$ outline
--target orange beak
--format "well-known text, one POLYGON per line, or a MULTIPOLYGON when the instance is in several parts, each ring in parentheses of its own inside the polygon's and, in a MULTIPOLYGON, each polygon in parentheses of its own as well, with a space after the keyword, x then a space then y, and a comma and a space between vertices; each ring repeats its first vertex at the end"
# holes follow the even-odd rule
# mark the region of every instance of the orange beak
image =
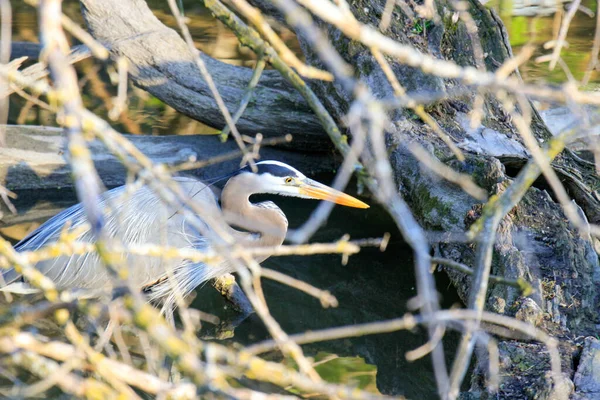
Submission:
POLYGON ((299 187, 300 194, 315 199, 324 200, 345 206, 365 209, 370 207, 369 205, 353 197, 312 180, 305 179, 299 187))

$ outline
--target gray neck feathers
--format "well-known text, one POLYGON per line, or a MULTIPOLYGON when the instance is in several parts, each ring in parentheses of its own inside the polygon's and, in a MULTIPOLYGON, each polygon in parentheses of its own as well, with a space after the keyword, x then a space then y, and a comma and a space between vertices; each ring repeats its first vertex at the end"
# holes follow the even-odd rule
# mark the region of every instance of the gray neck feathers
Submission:
POLYGON ((221 204, 223 212, 228 223, 247 231, 259 235, 252 235, 252 241, 254 245, 263 246, 278 246, 282 244, 285 238, 287 232, 288 222, 286 217, 280 208, 270 201, 254 204, 249 201, 249 197, 257 191, 252 186, 249 178, 245 175, 239 175, 230 179, 224 188, 221 197, 221 204))

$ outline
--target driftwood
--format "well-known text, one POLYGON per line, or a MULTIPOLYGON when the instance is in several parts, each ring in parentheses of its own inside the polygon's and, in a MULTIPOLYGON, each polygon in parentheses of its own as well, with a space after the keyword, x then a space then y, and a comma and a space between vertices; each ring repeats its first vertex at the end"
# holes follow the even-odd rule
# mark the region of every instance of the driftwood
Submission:
MULTIPOLYGON (((0 183, 18 194, 19 198, 16 203, 20 215, 12 215, 3 208, 2 224, 5 226, 49 216, 73 202, 74 197, 71 171, 63 152, 64 139, 61 128, 27 126, 6 126, 6 147, 0 149, 0 183)), ((139 149, 156 163, 175 165, 194 159, 205 160, 235 152, 238 147, 232 142, 221 143, 216 136, 208 135, 174 136, 145 136, 125 135, 139 149)), ((329 153, 316 153, 306 154, 265 146, 260 149, 261 159, 271 159, 284 161, 298 168, 308 175, 312 175, 331 172, 336 168, 337 162, 336 157, 329 153)), ((90 146, 95 166, 105 186, 113 187, 125 184, 126 174, 124 166, 98 141, 92 141, 90 146)), ((209 179, 223 175, 238 168, 241 157, 237 156, 228 160, 189 172, 202 179, 209 179)))
MULTIPOLYGON (((162 24, 154 15, 143 0, 124 1, 116 0, 82 0, 82 10, 89 30, 95 38, 110 48, 113 55, 126 57, 131 67, 129 75, 136 85, 151 93, 180 112, 213 127, 223 129, 225 122, 207 85, 194 61, 194 57, 179 34, 162 24)), ((267 70, 262 73, 259 86, 254 90, 252 102, 236 125, 240 132, 252 134, 259 132, 268 137, 291 133, 296 137, 295 147, 307 147, 316 145, 330 145, 317 118, 300 95, 275 71, 267 70)), ((252 69, 229 65, 202 54, 204 60, 229 111, 233 114, 238 107, 252 75, 252 69)))

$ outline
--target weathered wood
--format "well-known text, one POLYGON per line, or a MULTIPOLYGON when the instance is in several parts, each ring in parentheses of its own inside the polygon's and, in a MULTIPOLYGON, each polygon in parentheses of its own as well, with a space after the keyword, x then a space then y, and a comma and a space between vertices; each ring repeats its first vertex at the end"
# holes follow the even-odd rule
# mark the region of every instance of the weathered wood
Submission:
MULTIPOLYGON (((109 47, 113 55, 126 57, 131 67, 130 76, 134 83, 182 113, 220 130, 226 123, 194 61, 194 56, 177 33, 164 25, 156 18, 143 0, 81 0, 82 9, 89 31, 95 38, 109 47)), ((259 84, 255 89, 250 105, 236 125, 240 132, 252 134, 260 132, 269 137, 290 133, 296 135, 295 147, 314 148, 315 144, 326 146, 330 145, 317 119, 301 96, 274 70, 263 71, 259 84)), ((232 114, 238 107, 252 74, 252 69, 229 65, 202 54, 205 62, 227 107, 232 114)))
MULTIPOLYGON (((60 128, 30 126, 6 126, 6 147, 0 149, 0 183, 13 191, 54 189, 58 188, 69 189, 73 187, 71 176, 71 171, 63 153, 64 139, 60 128)), ((233 142, 221 143, 215 135, 168 136, 147 136, 123 135, 155 162, 174 165, 191 159, 204 160, 238 150, 233 142)), ((286 162, 311 175, 332 171, 336 166, 336 160, 333 155, 326 153, 307 154, 263 146, 260 151, 262 159, 272 159, 286 162)), ((94 163, 102 180, 107 187, 112 187, 125 184, 125 167, 98 141, 91 141, 90 146, 94 163)), ((194 174, 203 180, 222 175, 239 167, 240 157, 193 171, 194 174)))

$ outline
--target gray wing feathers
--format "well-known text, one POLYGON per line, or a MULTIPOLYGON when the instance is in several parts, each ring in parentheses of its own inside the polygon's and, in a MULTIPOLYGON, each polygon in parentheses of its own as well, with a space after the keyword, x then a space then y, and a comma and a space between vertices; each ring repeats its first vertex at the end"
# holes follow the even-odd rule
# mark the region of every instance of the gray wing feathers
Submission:
MULTIPOLYGON (((123 245, 144 243, 170 246, 182 248, 188 247, 205 248, 207 244, 203 237, 186 221, 183 215, 163 205, 159 198, 147 187, 143 187, 132 193, 126 192, 123 186, 104 193, 99 202, 105 213, 105 228, 109 235, 120 240, 123 245)), ((99 289, 108 285, 111 278, 96 253, 59 258, 38 263, 35 267, 54 281, 59 288, 99 289)), ((133 284, 140 287, 152 284, 166 275, 166 266, 171 267, 186 294, 210 277, 222 275, 212 273, 214 269, 203 264, 193 264, 182 260, 126 255, 125 261, 133 284)), ((62 212, 49 220, 14 247, 19 251, 32 251, 57 240, 65 224, 70 220, 71 228, 80 227, 86 223, 85 214, 80 203, 62 212)), ((175 179, 186 192, 210 212, 218 209, 217 202, 214 194, 203 182, 190 178, 179 177, 175 179)), ((6 283, 16 282, 20 277, 13 269, 2 273, 6 283)), ((82 241, 92 241, 90 230, 86 230, 77 238, 82 241)))

